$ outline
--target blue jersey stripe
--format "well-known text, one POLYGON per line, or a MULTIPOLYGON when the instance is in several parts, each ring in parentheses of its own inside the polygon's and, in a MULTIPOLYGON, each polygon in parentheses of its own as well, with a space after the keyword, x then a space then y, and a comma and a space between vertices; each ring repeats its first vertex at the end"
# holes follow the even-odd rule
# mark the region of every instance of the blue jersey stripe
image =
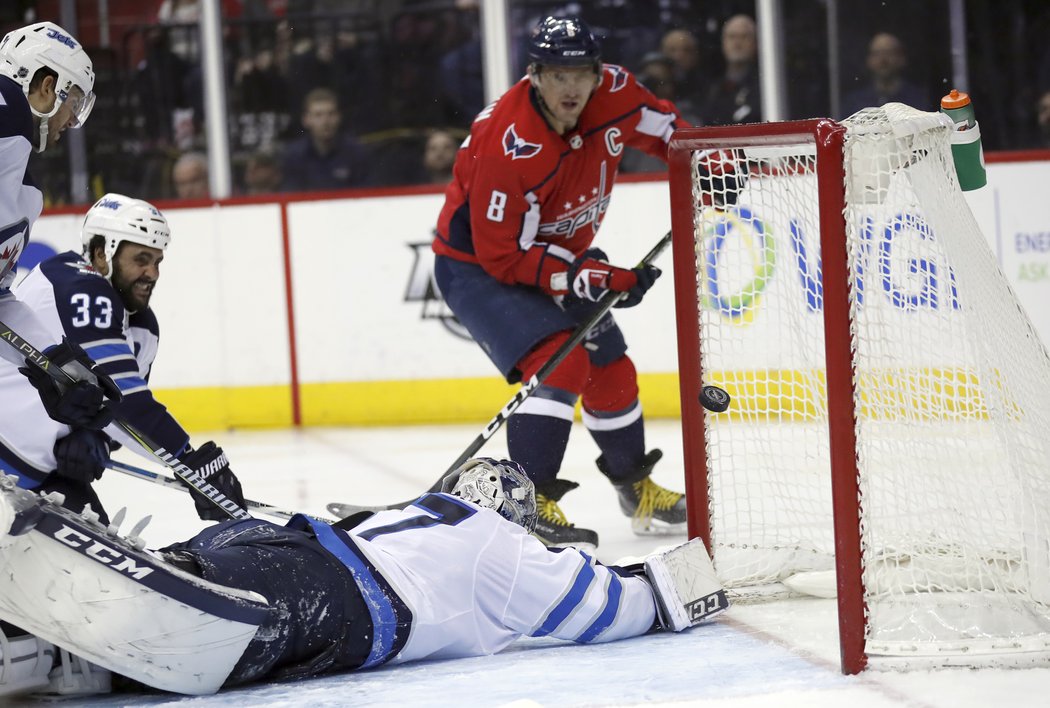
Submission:
POLYGON ((112 377, 118 388, 123 393, 131 393, 133 389, 137 391, 146 388, 147 385, 144 379, 135 372, 131 372, 127 374, 119 374, 112 377))
POLYGON ((372 619, 374 630, 372 647, 368 657, 360 668, 367 668, 387 660, 394 648, 397 626, 397 618, 394 608, 376 579, 359 556, 327 524, 310 521, 310 526, 323 546, 347 566, 360 590, 372 619))
POLYGON ((622 584, 619 578, 613 573, 609 573, 610 582, 607 591, 607 603, 595 621, 576 639, 580 642, 589 642, 595 639, 613 623, 619 611, 622 594, 622 584))
POLYGON ((111 359, 116 357, 125 358, 133 358, 133 354, 129 346, 126 341, 118 343, 108 339, 107 343, 100 343, 96 345, 88 344, 83 346, 86 352, 95 363, 100 360, 111 359))
POLYGON ((584 562, 569 591, 549 614, 541 626, 532 636, 538 637, 548 635, 559 627, 583 601, 587 591, 595 577, 595 571, 588 558, 584 555, 584 562))

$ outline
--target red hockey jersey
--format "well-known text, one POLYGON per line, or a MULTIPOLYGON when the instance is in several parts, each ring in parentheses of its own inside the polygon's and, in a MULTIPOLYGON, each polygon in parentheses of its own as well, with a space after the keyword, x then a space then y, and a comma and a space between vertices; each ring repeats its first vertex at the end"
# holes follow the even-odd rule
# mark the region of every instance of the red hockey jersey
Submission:
POLYGON ((544 119, 529 80, 525 77, 476 117, 470 135, 458 153, 432 247, 437 254, 479 264, 499 282, 533 285, 553 294, 564 294, 564 277, 551 282, 551 276, 566 271, 569 263, 591 245, 607 207, 625 145, 667 160, 667 144, 674 129, 688 125, 670 102, 659 100, 622 67, 605 64, 602 82, 585 107, 575 130, 559 136, 544 119))

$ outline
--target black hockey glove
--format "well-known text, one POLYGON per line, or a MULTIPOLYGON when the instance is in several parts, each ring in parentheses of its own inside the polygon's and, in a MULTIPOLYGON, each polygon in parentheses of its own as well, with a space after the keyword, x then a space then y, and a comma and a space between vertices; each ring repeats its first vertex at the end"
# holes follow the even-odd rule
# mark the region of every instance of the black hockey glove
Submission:
POLYGON ((652 265, 647 265, 633 269, 637 279, 636 285, 628 290, 626 296, 622 298, 613 307, 619 308, 634 307, 641 302, 645 294, 652 286, 662 273, 660 269, 652 265))
POLYGON ((38 391, 43 405, 49 416, 55 421, 77 428, 100 430, 113 421, 113 415, 105 400, 118 401, 122 398, 119 389, 110 377, 100 370, 77 343, 64 338, 62 343, 48 348, 43 352, 52 365, 61 367, 75 379, 75 383, 60 383, 38 364, 28 359, 25 366, 18 369, 38 391))
MULTIPOLYGON (((246 504, 239 481, 230 468, 228 459, 222 449, 210 440, 197 450, 186 453, 180 459, 188 467, 196 472, 206 481, 232 501, 244 508, 246 504)), ((227 513, 204 495, 190 487, 190 493, 193 498, 198 515, 203 520, 222 521, 230 518, 227 513)))
POLYGON ((53 447, 56 460, 56 474, 63 477, 85 484, 89 484, 101 476, 110 455, 110 439, 106 434, 99 431, 84 429, 74 429, 70 434, 58 439, 53 447))
POLYGON ((705 154, 697 161, 696 176, 701 197, 701 205, 722 208, 735 205, 748 179, 749 173, 748 163, 737 150, 714 150, 705 154))

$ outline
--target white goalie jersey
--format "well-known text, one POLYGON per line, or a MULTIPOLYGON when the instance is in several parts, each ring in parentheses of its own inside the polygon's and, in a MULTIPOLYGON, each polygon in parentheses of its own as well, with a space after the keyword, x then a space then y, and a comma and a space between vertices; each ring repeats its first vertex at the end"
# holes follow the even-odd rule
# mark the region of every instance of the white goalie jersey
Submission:
POLYGON ((571 549, 552 551, 522 529, 491 512, 445 494, 428 494, 406 509, 380 512, 349 532, 368 564, 390 585, 412 614, 411 633, 394 662, 433 658, 451 658, 498 652, 521 636, 547 636, 579 642, 605 642, 643 634, 655 625, 656 613, 653 591, 646 579, 607 568, 584 553, 571 549), (478 539, 487 539, 482 551, 478 553, 478 539))

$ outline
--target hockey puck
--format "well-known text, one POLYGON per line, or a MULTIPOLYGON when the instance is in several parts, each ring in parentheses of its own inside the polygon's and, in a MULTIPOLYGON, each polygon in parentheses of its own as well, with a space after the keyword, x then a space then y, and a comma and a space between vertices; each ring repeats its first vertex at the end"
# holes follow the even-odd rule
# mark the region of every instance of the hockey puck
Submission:
POLYGON ((699 395, 699 401, 704 408, 713 412, 723 412, 728 409, 730 402, 730 395, 724 390, 715 386, 708 385, 703 387, 699 395))

